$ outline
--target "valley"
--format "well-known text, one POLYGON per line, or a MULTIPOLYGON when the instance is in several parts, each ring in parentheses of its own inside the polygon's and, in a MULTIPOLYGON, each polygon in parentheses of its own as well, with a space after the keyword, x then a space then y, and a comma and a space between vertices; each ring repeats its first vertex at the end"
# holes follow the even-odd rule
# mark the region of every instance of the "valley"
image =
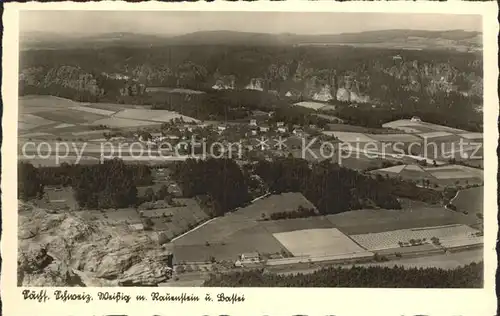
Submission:
MULTIPOLYGON (((416 267, 475 270, 483 261, 483 171, 482 62, 475 35, 467 32, 380 32, 394 39, 368 43, 367 34, 311 38, 297 36, 275 43, 276 38, 253 37, 255 45, 224 44, 197 34, 169 40, 162 44, 156 38, 123 38, 104 47, 61 47, 56 41, 23 50, 19 74, 18 171, 20 262, 28 269, 18 275, 19 285, 28 286, 49 282, 53 286, 64 286, 72 282, 89 286, 202 286, 231 285, 235 282, 296 282, 297 273, 311 277, 323 273, 356 273, 357 269, 402 266, 408 274, 416 267), (419 50, 393 47, 407 37, 419 50), (457 50, 441 50, 443 38, 453 42, 457 50), (62 270, 69 271, 63 277, 53 276, 62 270), (146 48, 144 41, 156 43, 146 48), (44 263, 32 258, 45 257, 44 263)), ((248 34, 230 34, 243 40, 248 34)), ((203 34, 219 38, 219 34, 203 34)))

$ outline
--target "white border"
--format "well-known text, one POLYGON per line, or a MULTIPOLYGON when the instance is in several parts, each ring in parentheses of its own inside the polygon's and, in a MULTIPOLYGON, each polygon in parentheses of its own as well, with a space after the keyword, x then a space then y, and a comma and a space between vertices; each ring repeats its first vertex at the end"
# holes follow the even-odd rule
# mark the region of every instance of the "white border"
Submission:
MULTIPOLYGON (((292 1, 286 2, 268 2, 164 3, 157 2, 131 3, 109 1, 97 3, 6 3, 3 16, 4 28, 3 53, 3 82, 2 89, 4 109, 2 123, 3 130, 2 167, 3 236, 1 246, 3 260, 1 286, 1 293, 5 315, 103 315, 107 314, 140 315, 258 315, 386 315, 458 315, 491 316, 496 314, 496 302, 494 278, 497 263, 495 249, 497 230, 496 171, 498 162, 495 150, 498 138, 496 121, 498 117, 498 101, 497 86, 498 70, 496 57, 498 52, 497 42, 498 26, 496 18, 498 7, 496 2, 348 2, 341 3, 292 1), (17 138, 11 135, 17 135, 18 17, 18 10, 145 10, 216 11, 350 12, 431 13, 466 14, 479 14, 483 16, 484 53, 484 115, 485 193, 485 223, 484 248, 485 276, 484 289, 457 290, 427 289, 396 289, 248 288, 229 289, 189 288, 109 288, 109 290, 127 292, 133 296, 137 293, 151 293, 154 289, 162 292, 196 294, 203 298, 207 292, 214 296, 219 292, 244 294, 246 302, 236 304, 204 303, 155 303, 151 302, 109 303, 94 301, 90 304, 80 303, 58 303, 53 300, 43 304, 23 300, 17 287, 16 259, 17 251, 17 207, 16 194, 17 138)), ((77 292, 95 293, 106 288, 74 288, 77 292)))

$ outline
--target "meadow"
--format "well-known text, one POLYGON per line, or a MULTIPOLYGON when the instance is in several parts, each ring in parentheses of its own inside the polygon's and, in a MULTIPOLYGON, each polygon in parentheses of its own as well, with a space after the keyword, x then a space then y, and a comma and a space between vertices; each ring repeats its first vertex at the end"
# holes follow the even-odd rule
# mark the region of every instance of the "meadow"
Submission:
POLYGON ((365 248, 372 251, 395 248, 399 247, 399 242, 408 243, 412 240, 426 240, 427 243, 432 243, 431 239, 434 237, 444 241, 458 241, 458 245, 468 244, 467 240, 469 240, 471 236, 479 231, 465 225, 450 225, 448 226, 441 226, 421 228, 416 228, 397 230, 366 234, 354 235, 350 235, 352 239, 365 248))
POLYGON ((295 256, 309 256, 313 257, 317 256, 340 255, 347 255, 365 251, 365 249, 361 247, 337 229, 333 228, 327 229, 318 229, 298 230, 273 234, 273 236, 291 252, 295 256))

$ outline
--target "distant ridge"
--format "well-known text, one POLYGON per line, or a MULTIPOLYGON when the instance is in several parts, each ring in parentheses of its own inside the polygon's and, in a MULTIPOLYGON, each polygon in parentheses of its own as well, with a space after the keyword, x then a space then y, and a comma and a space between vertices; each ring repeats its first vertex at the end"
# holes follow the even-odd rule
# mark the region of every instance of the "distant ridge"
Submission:
POLYGON ((177 36, 144 34, 122 32, 101 34, 89 36, 35 32, 25 33, 20 36, 21 50, 38 49, 56 49, 75 48, 135 47, 181 45, 236 45, 259 46, 304 45, 337 45, 384 46, 413 46, 423 48, 441 48, 446 49, 459 47, 463 50, 472 49, 480 49, 482 45, 482 36, 481 32, 458 30, 434 31, 402 29, 395 29, 391 30, 369 31, 355 33, 328 34, 314 35, 306 35, 287 33, 276 34, 232 31, 227 30, 213 31, 200 31, 177 36))

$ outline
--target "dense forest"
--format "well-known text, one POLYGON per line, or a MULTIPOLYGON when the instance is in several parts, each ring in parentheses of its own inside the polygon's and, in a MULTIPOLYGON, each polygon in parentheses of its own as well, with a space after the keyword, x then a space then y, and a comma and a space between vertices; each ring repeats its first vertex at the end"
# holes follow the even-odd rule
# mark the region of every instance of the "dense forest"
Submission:
POLYGON ((271 161, 259 161, 255 167, 255 173, 261 177, 273 193, 294 192, 300 192, 315 205, 321 214, 333 214, 355 209, 379 207, 389 209, 401 209, 398 197, 401 197, 433 203, 441 201, 441 194, 430 189, 420 188, 414 184, 393 178, 386 178, 379 175, 372 177, 327 161, 315 164, 310 169, 308 162, 302 159, 290 158, 282 158, 271 161))
POLYGON ((248 191, 248 179, 234 160, 228 159, 212 159, 202 160, 189 159, 184 162, 175 163, 172 169, 172 177, 176 180, 182 191, 183 195, 187 197, 204 196, 208 196, 205 202, 211 211, 213 216, 220 216, 227 212, 248 202, 250 198, 248 191))
MULTIPOLYGON (((379 175, 369 176, 328 161, 310 165, 306 160, 288 157, 275 159, 274 161, 260 160, 249 170, 243 170, 233 159, 211 159, 203 160, 190 159, 171 165, 172 177, 178 184, 184 196, 199 198, 212 216, 220 216, 238 207, 244 206, 251 198, 251 189, 255 186, 250 174, 257 174, 263 181, 264 187, 258 189, 259 192, 271 192, 277 194, 287 192, 302 192, 306 198, 312 202, 321 214, 334 214, 362 208, 374 208, 397 209, 401 208, 398 198, 405 198, 433 203, 440 203, 443 195, 435 190, 418 187, 413 183, 394 178, 383 177, 379 175)), ((145 200, 137 197, 137 186, 152 184, 151 168, 146 165, 128 165, 117 158, 98 165, 73 165, 63 164, 57 167, 46 167, 36 168, 28 163, 19 163, 19 198, 27 200, 42 196, 44 185, 71 186, 74 190, 76 199, 80 207, 91 208, 115 208, 137 205, 145 200)), ((292 214, 279 214, 280 217, 301 217, 314 215, 312 210, 302 209, 292 214)), ((160 200, 166 197, 159 191, 160 200)))
POLYGON ((45 185, 58 186, 70 186, 74 189, 75 198, 81 208, 95 208, 99 209, 128 207, 136 205, 138 201, 137 196, 137 186, 151 184, 152 180, 151 171, 149 167, 145 165, 127 165, 122 161, 118 159, 104 161, 104 164, 94 165, 70 165, 64 163, 57 167, 47 167, 35 168, 32 164, 20 162, 18 166, 18 190, 19 198, 23 200, 27 200, 39 197, 43 195, 43 189, 45 185))
POLYGON ((359 104, 358 108, 341 106, 334 114, 352 124, 375 127, 396 118, 419 115, 423 120, 476 131, 482 130, 482 115, 474 110, 482 105, 482 63, 480 54, 426 50, 420 51, 346 47, 234 46, 190 46, 151 47, 147 49, 120 47, 96 49, 50 50, 24 51, 21 65, 20 94, 52 94, 81 101, 147 104, 159 109, 172 109, 200 119, 236 119, 245 117, 249 110, 283 108, 297 101, 312 99, 319 95, 328 96, 334 104, 352 103, 359 104), (182 87, 207 92, 203 94, 166 93, 159 92, 127 93, 121 91, 132 82, 139 83, 147 87, 182 87), (232 91, 221 92, 213 91, 213 86, 232 91), (378 105, 375 111, 371 104, 378 105))
POLYGON ((207 287, 357 287, 362 288, 366 287, 375 288, 481 288, 483 284, 483 263, 473 263, 468 265, 451 270, 446 270, 437 268, 369 267, 354 266, 350 268, 332 267, 319 270, 309 274, 281 275, 269 273, 259 270, 212 275, 203 285, 207 287))

